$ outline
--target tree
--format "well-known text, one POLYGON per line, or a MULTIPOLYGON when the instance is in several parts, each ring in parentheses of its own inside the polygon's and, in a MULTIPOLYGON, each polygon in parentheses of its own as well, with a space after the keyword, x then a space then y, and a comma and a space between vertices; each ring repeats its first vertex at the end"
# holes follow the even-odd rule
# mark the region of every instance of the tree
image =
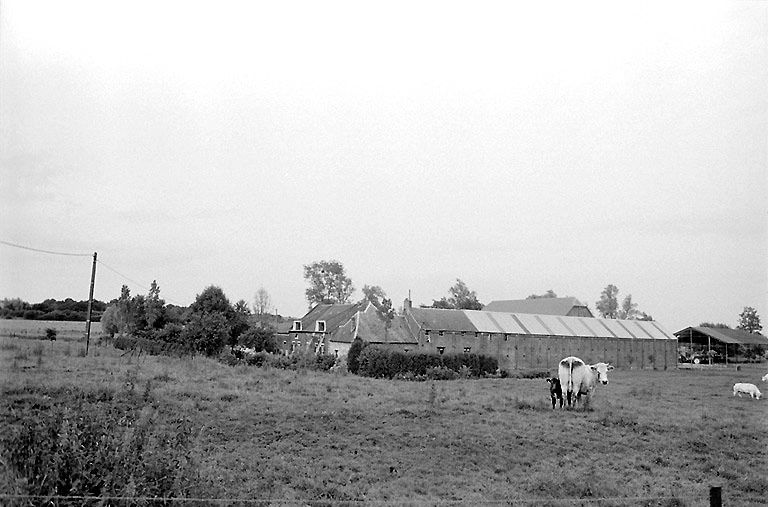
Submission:
POLYGON ((165 301, 159 297, 160 289, 155 279, 153 280, 145 301, 145 310, 147 326, 151 329, 160 329, 165 325, 164 312, 165 301))
POLYGON ((555 292, 551 289, 548 289, 546 293, 539 295, 533 294, 529 295, 526 299, 531 299, 550 298, 556 298, 558 297, 555 292))
POLYGON ((632 303, 632 295, 628 294, 622 302, 621 307, 617 313, 618 318, 621 319, 631 320, 636 318, 639 314, 639 311, 637 309, 637 303, 632 303))
POLYGON ((449 289, 450 297, 446 299, 445 296, 439 300, 433 300, 432 308, 457 309, 461 309, 480 310, 484 306, 479 302, 475 291, 471 291, 463 281, 457 278, 456 283, 449 289))
POLYGON ((250 325, 249 318, 251 314, 250 310, 246 301, 242 299, 235 303, 231 321, 231 327, 229 345, 233 346, 238 343, 239 337, 250 329, 250 325))
POLYGON ((350 373, 357 374, 359 370, 359 358, 361 353, 369 344, 358 336, 353 341, 347 354, 347 368, 350 373))
POLYGON ((759 333, 762 329, 759 316, 755 308, 748 306, 747 305, 739 316, 739 323, 737 328, 745 331, 749 333, 759 333))
POLYGON ((618 300, 617 302, 618 289, 615 285, 609 284, 602 291, 600 300, 596 302, 596 308, 603 318, 609 318, 613 319, 617 318, 618 312, 618 300))
POLYGON ((699 327, 705 327, 718 329, 730 329, 730 326, 726 324, 722 323, 717 323, 703 322, 699 324, 699 327))
POLYGON ((254 307, 254 314, 259 317, 269 314, 272 307, 271 297, 267 291, 264 287, 260 287, 255 293, 254 302, 253 309, 254 307))
POLYGON ((304 266, 304 277, 310 285, 306 290, 305 294, 310 306, 322 303, 328 304, 337 303, 347 303, 349 300, 354 290, 351 279, 346 276, 344 267, 340 262, 333 260, 328 261, 322 260, 304 266))
POLYGON ((388 325, 394 317, 395 313, 393 308, 391 299, 387 298, 383 289, 379 286, 372 286, 364 285, 362 291, 365 297, 360 301, 370 301, 386 320, 388 325))
POLYGON ((191 313, 203 314, 216 313, 223 314, 228 320, 235 311, 221 288, 216 286, 211 285, 204 290, 201 294, 197 295, 196 299, 190 307, 191 313))
MULTIPOLYGON (((224 345, 236 343, 236 339, 244 330, 240 322, 240 318, 221 288, 214 286, 209 286, 199 295, 189 308, 189 319, 182 336, 185 342, 193 345, 195 349, 209 355, 213 355, 219 352, 224 345)), ((244 304, 247 310, 247 304, 243 300, 241 308, 244 304)))
POLYGON ((251 328, 238 337, 238 344, 256 351, 265 351, 271 353, 276 353, 280 351, 275 336, 275 330, 271 327, 259 327, 257 328, 251 328))

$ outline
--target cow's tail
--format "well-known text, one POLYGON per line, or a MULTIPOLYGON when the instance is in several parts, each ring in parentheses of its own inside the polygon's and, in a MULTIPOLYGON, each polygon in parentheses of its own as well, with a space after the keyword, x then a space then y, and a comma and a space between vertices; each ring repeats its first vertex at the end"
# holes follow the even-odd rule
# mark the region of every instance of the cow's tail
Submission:
POLYGON ((569 366, 569 370, 568 381, 567 391, 569 394, 569 400, 570 398, 570 393, 573 392, 573 361, 572 359, 568 361, 569 366))

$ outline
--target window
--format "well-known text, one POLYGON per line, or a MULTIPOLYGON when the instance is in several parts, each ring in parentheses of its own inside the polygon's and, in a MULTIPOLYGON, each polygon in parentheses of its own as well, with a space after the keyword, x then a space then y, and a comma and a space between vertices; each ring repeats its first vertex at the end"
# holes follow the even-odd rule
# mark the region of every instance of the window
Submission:
POLYGON ((334 349, 334 354, 337 359, 338 357, 338 349, 334 349))
POLYGON ((440 355, 442 355, 444 353, 445 347, 444 347, 440 346, 442 347, 437 347, 437 349, 440 355))
POLYGON ((461 331, 461 336, 465 336, 466 335, 466 331, 461 331))
POLYGON ((476 338, 480 336, 480 333, 479 332, 475 332, 475 336, 476 338))
POLYGON ((509 337, 509 334, 505 333, 504 336, 504 341, 508 341, 509 337))
POLYGON ((463 350, 465 354, 469 354, 471 349, 471 347, 464 347, 463 350))
POLYGON ((444 335, 444 331, 440 330, 439 332, 438 330, 438 335, 441 336, 443 336, 444 335))
POLYGON ((295 320, 293 323, 293 331, 301 331, 302 329, 302 324, 300 320, 295 320))
POLYGON ((326 330, 326 321, 322 320, 318 320, 320 321, 316 321, 316 327, 315 331, 318 332, 325 332, 326 330))
POLYGON ((430 331, 431 330, 427 329, 424 331, 425 335, 425 336, 429 336, 430 335, 430 331))

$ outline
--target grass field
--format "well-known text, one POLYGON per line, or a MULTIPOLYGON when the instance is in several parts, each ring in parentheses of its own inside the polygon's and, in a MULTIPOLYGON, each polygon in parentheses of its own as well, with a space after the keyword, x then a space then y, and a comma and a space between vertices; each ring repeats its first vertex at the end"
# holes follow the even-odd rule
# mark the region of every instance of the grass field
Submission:
POLYGON ((713 371, 612 371, 609 386, 601 386, 588 409, 552 411, 544 379, 496 379, 431 382, 384 381, 340 374, 224 366, 208 358, 129 357, 110 347, 93 346, 89 357, 79 357, 80 343, 0 338, 0 442, 5 442, 0 467, 0 494, 34 493, 41 483, 12 465, 13 446, 34 440, 26 429, 58 412, 66 423, 48 436, 58 464, 77 437, 74 454, 88 446, 88 432, 103 432, 102 441, 115 442, 99 459, 115 494, 129 496, 163 485, 173 496, 257 500, 276 503, 375 502, 429 504, 452 502, 464 504, 512 503, 546 505, 706 505, 710 485, 722 486, 725 505, 763 505, 768 495, 767 401, 733 397, 730 389, 735 381, 759 382, 768 365, 713 371), (117 461, 132 466, 131 478, 111 463, 117 461), (138 450, 126 450, 134 442, 155 442, 138 450), (109 431, 126 430, 111 441, 109 431), (131 451, 141 459, 129 461, 131 451))
MULTIPOLYGON (((47 328, 52 328, 57 330, 57 339, 70 341, 83 339, 86 333, 86 322, 64 321, 52 321, 9 319, 0 319, 0 337, 37 338, 45 338, 47 328)), ((91 322, 91 338, 101 335, 101 322, 91 322)))

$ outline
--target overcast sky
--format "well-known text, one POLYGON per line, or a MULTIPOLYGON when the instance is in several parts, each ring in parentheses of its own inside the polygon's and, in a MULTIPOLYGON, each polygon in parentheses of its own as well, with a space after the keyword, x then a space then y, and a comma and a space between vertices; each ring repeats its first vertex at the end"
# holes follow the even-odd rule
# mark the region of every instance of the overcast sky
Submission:
MULTIPOLYGON (((444 297, 458 276, 486 302, 554 290, 558 295, 579 297, 593 309, 603 287, 612 282, 671 332, 707 320, 735 325, 743 306, 755 306, 768 329, 768 2, 589 2, 510 5, 506 2, 42 2, 18 0, 0 3, 0 240, 51 251, 98 254, 95 298, 106 301, 119 296, 122 283, 143 294, 155 278, 166 301, 187 305, 208 285, 219 285, 233 302, 266 287, 280 314, 298 316, 307 311, 302 265, 323 259, 341 260, 358 290, 365 284, 382 286, 399 307, 410 288, 416 305, 444 297)), ((87 299, 92 259, 37 253, 0 244, 0 296, 37 302, 49 297, 87 299)))

